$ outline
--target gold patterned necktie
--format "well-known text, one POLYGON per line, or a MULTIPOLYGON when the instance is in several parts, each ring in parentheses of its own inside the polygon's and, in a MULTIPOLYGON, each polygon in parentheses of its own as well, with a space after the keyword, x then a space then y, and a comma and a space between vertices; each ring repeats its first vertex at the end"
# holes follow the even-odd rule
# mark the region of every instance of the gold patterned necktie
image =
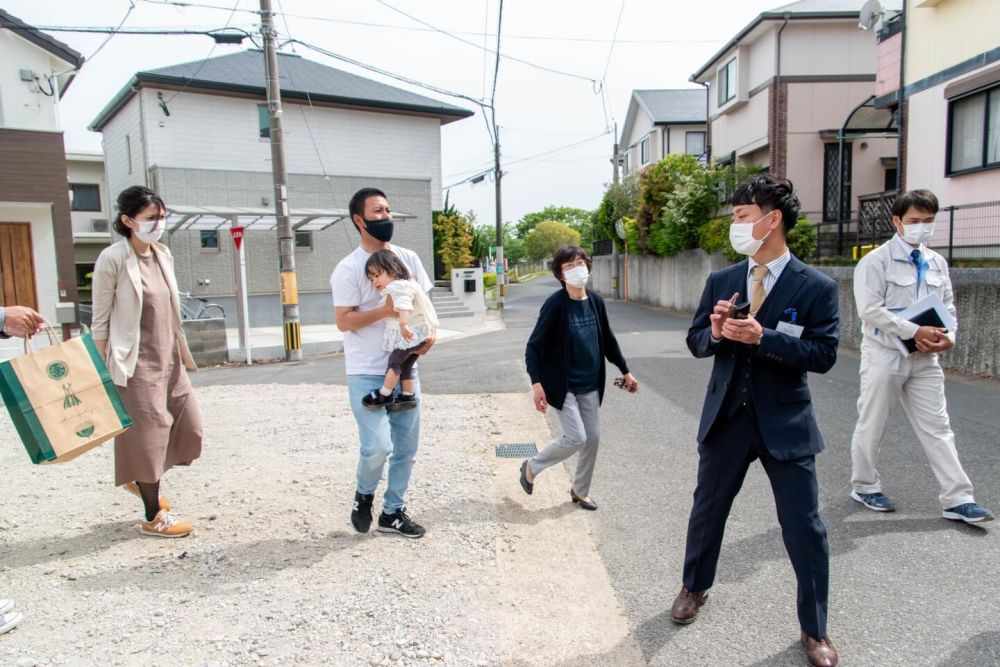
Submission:
POLYGON ((769 272, 767 265, 758 265, 752 268, 753 281, 750 298, 750 314, 755 315, 760 308, 766 296, 764 285, 764 280, 769 272))

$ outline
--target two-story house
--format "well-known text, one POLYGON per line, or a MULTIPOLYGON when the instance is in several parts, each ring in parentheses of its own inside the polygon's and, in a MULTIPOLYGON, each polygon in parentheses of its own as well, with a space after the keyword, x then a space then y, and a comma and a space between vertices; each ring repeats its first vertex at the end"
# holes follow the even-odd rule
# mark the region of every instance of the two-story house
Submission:
MULTIPOLYGON (((275 235, 269 118, 266 101, 264 56, 260 51, 252 50, 135 74, 90 126, 102 134, 110 201, 124 188, 139 183, 158 191, 172 210, 168 234, 163 239, 173 250, 179 288, 222 304, 230 321, 235 315, 234 248, 227 231, 229 214, 240 212, 239 223, 248 227, 243 240, 246 251, 250 322, 257 327, 280 324, 278 248, 275 235)), ((335 69, 295 55, 278 54, 289 200, 295 231, 296 266, 302 323, 332 322, 328 277, 336 263, 357 246, 358 236, 345 211, 352 193, 368 185, 385 190, 394 209, 401 213, 393 241, 417 251, 429 273, 433 271, 432 211, 441 207, 441 126, 472 115, 468 110, 335 69)))
MULTIPOLYGON (((885 23, 878 37, 879 77, 876 103, 896 111, 902 98, 902 189, 925 188, 935 191, 943 207, 961 207, 941 214, 933 245, 943 250, 951 244, 950 253, 956 258, 1000 258, 1000 204, 996 203, 1000 189, 1000 40, 996 27, 1000 22, 1000 4, 991 0, 906 0, 904 12, 885 23)), ((896 195, 892 187, 886 198, 896 195)))
POLYGON ((707 158, 706 125, 707 110, 705 89, 676 89, 672 90, 633 90, 619 140, 619 154, 624 176, 632 173, 673 153, 691 154, 701 159, 707 158))
MULTIPOLYGON (((875 108, 876 50, 872 33, 859 29, 859 16, 864 0, 802 0, 761 13, 690 77, 692 81, 708 85, 711 158, 717 162, 753 165, 793 180, 805 214, 812 222, 847 220, 857 217, 857 194, 881 191, 887 182, 895 182, 897 143, 892 114, 875 108)), ((889 8, 900 0, 887 0, 889 8)))
POLYGON ((0 305, 24 305, 35 308, 50 322, 70 325, 75 318, 72 305, 77 301, 76 276, 64 146, 58 111, 59 101, 83 61, 81 54, 0 9, 0 305), (57 310, 58 303, 69 304, 57 310))

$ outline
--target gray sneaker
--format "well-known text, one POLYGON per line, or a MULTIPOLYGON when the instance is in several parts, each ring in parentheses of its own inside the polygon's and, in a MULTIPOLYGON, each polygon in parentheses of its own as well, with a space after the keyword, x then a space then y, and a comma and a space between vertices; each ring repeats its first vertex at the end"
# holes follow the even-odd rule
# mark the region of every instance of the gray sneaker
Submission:
POLYGON ((892 500, 887 496, 881 492, 871 493, 860 493, 855 490, 850 493, 851 498, 862 504, 869 509, 881 512, 892 512, 896 509, 892 500))

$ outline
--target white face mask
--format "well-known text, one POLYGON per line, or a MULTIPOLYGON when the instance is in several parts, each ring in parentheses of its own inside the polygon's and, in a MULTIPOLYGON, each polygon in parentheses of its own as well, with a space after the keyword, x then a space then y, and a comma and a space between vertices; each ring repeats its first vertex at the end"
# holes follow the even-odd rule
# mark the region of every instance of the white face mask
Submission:
POLYGON ((133 230, 133 232, 140 241, 149 244, 156 242, 160 239, 163 233, 165 225, 162 221, 137 221, 133 219, 132 222, 138 225, 138 230, 133 230))
POLYGON ((584 266, 576 267, 564 272, 564 279, 566 283, 576 287, 581 287, 585 286, 589 277, 589 270, 584 266))
POLYGON ((920 223, 904 225, 899 225, 902 230, 901 237, 908 243, 912 245, 926 244, 932 238, 935 226, 933 222, 930 223, 920 223))
POLYGON ((772 211, 752 223, 734 223, 730 225, 729 232, 730 242, 735 251, 747 256, 752 256, 757 253, 767 237, 774 230, 769 230, 762 239, 755 239, 753 236, 753 231, 756 225, 774 212, 772 211))

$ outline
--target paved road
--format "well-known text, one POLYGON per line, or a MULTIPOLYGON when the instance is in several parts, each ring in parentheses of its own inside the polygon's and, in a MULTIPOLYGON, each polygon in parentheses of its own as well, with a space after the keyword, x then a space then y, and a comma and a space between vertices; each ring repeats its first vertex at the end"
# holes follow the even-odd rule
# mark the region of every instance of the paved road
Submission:
MULTIPOLYGON (((609 314, 629 362, 643 389, 635 396, 609 388, 602 414, 602 450, 592 491, 602 508, 591 517, 602 557, 647 662, 654 665, 803 665, 794 610, 794 579, 783 548, 766 476, 754 465, 732 512, 713 596, 696 623, 681 629, 669 622, 669 607, 679 585, 686 525, 696 469, 695 432, 711 361, 691 359, 683 340, 690 318, 634 304, 609 303, 609 314)), ((892 420, 880 466, 887 489, 901 510, 889 515, 871 513, 849 499, 850 438, 856 416, 858 360, 844 351, 829 374, 810 377, 815 406, 828 449, 818 457, 822 515, 828 527, 831 550, 831 631, 846 665, 1000 665, 1000 522, 990 532, 940 519, 936 484, 916 439, 899 413, 892 420)), ((504 331, 442 343, 421 369, 425 389, 438 393, 527 391, 522 349, 542 300, 558 286, 551 277, 510 288, 504 331)), ((960 453, 982 503, 1000 510, 1000 382, 950 377, 947 391, 960 453)), ((236 382, 343 382, 343 359, 335 357, 295 366, 281 365, 198 374, 197 384, 236 382)), ((613 653, 594 657, 594 664, 615 664, 613 653)))

